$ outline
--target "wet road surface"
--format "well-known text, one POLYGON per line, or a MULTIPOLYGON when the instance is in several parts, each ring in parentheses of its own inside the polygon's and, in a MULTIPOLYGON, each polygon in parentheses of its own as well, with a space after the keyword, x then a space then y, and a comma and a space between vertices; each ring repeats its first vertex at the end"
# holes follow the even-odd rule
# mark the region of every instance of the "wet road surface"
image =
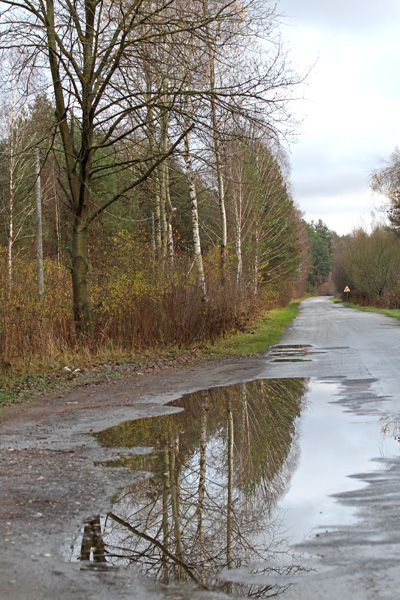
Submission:
MULTIPOLYGON (((19 528, 10 511, 3 516, 10 552, 0 564, 6 575, 0 585, 0 598, 134 598, 224 598, 229 593, 264 598, 279 589, 282 598, 303 600, 339 598, 372 599, 397 598, 400 584, 399 447, 400 322, 380 315, 360 312, 332 303, 326 298, 311 298, 301 303, 299 315, 275 347, 263 357, 230 365, 193 369, 186 380, 172 374, 159 386, 144 385, 138 401, 125 407, 92 411, 85 420, 83 410, 77 420, 72 412, 41 429, 41 435, 32 436, 32 426, 21 427, 19 443, 9 428, 3 427, 1 441, 4 449, 29 453, 34 448, 73 453, 79 447, 85 462, 84 476, 92 498, 77 498, 65 483, 76 517, 59 517, 60 531, 50 510, 42 509, 25 534, 38 549, 36 553, 11 534, 19 528), (156 585, 138 574, 138 570, 156 580, 156 585), (48 527, 34 527, 44 516, 48 527), (124 568, 134 560, 135 567, 124 568), (180 584, 182 577, 191 583, 180 584), (143 471, 147 477, 134 476, 143 471)), ((82 492, 86 488, 70 475, 82 492)))
MULTIPOLYGON (((320 381, 334 378, 338 385, 337 402, 355 418, 380 423, 382 432, 387 431, 396 442, 398 437, 400 414, 400 322, 377 314, 365 313, 332 303, 327 298, 312 298, 302 303, 299 315, 280 340, 280 345, 292 346, 309 344, 313 353, 311 361, 283 363, 274 361, 275 349, 270 352, 270 359, 261 375, 265 377, 281 377, 289 371, 292 376, 311 377, 320 381)), ((285 593, 284 598, 328 598, 393 599, 398 597, 400 585, 400 468, 399 451, 393 446, 385 459, 377 447, 375 465, 368 466, 364 472, 352 471, 354 481, 362 486, 337 494, 338 504, 355 510, 356 524, 320 534, 298 546, 298 550, 306 553, 311 565, 315 560, 315 570, 307 574, 285 593)), ((342 445, 339 437, 336 452, 340 455, 342 445)))

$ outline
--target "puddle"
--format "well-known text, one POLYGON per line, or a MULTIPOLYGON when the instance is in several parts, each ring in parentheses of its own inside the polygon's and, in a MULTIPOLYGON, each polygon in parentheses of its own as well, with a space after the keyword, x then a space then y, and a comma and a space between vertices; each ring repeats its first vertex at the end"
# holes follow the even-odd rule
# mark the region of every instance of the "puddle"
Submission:
POLYGON ((308 344, 304 345, 288 345, 278 344, 271 347, 271 350, 267 353, 272 362, 298 362, 302 361, 307 362, 313 360, 308 357, 322 352, 317 350, 312 350, 313 346, 308 344))
POLYGON ((288 350, 292 349, 295 351, 299 351, 304 350, 306 351, 314 346, 310 345, 312 344, 298 344, 290 345, 280 344, 276 344, 271 347, 275 349, 281 350, 279 349, 288 350))
POLYGON ((103 447, 125 448, 122 458, 106 463, 109 467, 124 467, 145 473, 143 481, 115 493, 110 513, 86 520, 83 537, 76 543, 71 559, 118 566, 134 565, 144 573, 161 582, 194 581, 199 587, 248 596, 267 597, 286 588, 270 584, 280 573, 284 581, 287 575, 304 572, 304 564, 294 558, 289 545, 324 529, 354 522, 355 516, 351 508, 341 504, 331 496, 364 485, 347 476, 380 467, 370 459, 398 454, 399 425, 388 419, 384 421, 351 413, 338 404, 340 383, 293 378, 260 380, 189 394, 169 404, 184 410, 173 414, 121 423, 94 436, 103 447), (145 447, 147 454, 137 453, 145 447))
POLYGON ((299 358, 288 358, 284 357, 286 358, 275 358, 270 362, 311 362, 311 359, 299 358))
POLYGON ((352 524, 357 521, 355 509, 340 503, 332 496, 365 487, 363 482, 350 476, 355 474, 369 472, 375 469, 385 469, 383 463, 376 459, 398 456, 400 447, 397 441, 398 429, 390 418, 380 419, 375 415, 362 415, 349 411, 349 403, 341 404, 337 401, 341 384, 313 381, 307 394, 308 408, 302 418, 301 427, 301 453, 299 463, 292 479, 290 489, 280 505, 285 511, 285 524, 294 542, 318 534, 322 531, 335 529, 340 526, 352 524))

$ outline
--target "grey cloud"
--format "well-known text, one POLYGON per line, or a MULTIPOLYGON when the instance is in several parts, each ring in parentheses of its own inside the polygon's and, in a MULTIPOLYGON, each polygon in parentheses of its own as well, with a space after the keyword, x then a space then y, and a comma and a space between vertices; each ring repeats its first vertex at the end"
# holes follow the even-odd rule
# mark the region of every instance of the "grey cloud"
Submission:
POLYGON ((300 159, 300 164, 296 162, 295 167, 295 179, 292 187, 295 200, 310 199, 321 196, 328 197, 335 197, 339 195, 354 194, 363 193, 369 189, 369 171, 365 166, 361 165, 355 160, 344 163, 330 162, 326 156, 315 157, 309 156, 300 159))
POLYGON ((287 16, 286 22, 296 25, 313 24, 328 29, 351 30, 355 31, 369 29, 374 29, 385 22, 389 24, 400 17, 400 4, 398 0, 357 0, 280 0, 278 10, 287 16))
POLYGON ((367 178, 368 177, 357 179, 352 172, 344 172, 336 168, 335 170, 328 173, 311 172, 302 176, 297 176, 296 181, 293 187, 295 200, 324 196, 325 197, 335 197, 342 194, 352 194, 361 193, 369 188, 367 178))

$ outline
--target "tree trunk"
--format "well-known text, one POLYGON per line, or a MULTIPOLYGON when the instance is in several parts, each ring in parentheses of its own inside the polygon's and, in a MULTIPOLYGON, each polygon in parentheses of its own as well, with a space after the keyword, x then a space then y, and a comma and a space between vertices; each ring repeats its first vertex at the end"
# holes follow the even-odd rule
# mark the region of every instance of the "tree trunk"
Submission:
POLYGON ((210 60, 210 75, 211 93, 212 122, 213 134, 214 150, 216 162, 217 179, 218 185, 218 196, 220 219, 221 229, 220 258, 221 282, 224 286, 226 275, 227 238, 227 223, 225 203, 225 188, 223 176, 218 124, 215 99, 214 95, 215 91, 215 82, 214 57, 212 56, 210 60))
MULTIPOLYGON (((173 520, 175 544, 175 554, 179 561, 181 563, 184 563, 184 559, 182 539, 180 525, 180 484, 181 464, 175 459, 179 458, 179 433, 170 439, 171 450, 170 471, 171 501, 172 518, 173 520)), ((185 573, 181 564, 176 567, 177 580, 185 580, 185 573)))
MULTIPOLYGON (((226 274, 227 238, 227 223, 225 203, 225 188, 223 175, 219 134, 219 125, 217 117, 215 81, 215 64, 216 42, 219 36, 220 27, 220 23, 216 22, 213 38, 211 35, 209 24, 206 25, 206 30, 208 54, 208 71, 210 87, 210 97, 212 124, 213 140, 216 167, 218 191, 218 198, 221 230, 220 253, 220 264, 221 282, 224 286, 226 274)), ((204 7, 206 17, 208 10, 208 0, 205 0, 204 7)))
POLYGON ((15 112, 14 87, 12 87, 11 106, 10 138, 9 149, 10 156, 9 159, 9 195, 8 218, 8 232, 7 255, 7 261, 9 285, 10 289, 12 285, 13 265, 13 254, 14 232, 14 183, 15 161, 15 112))
POLYGON ((195 182, 190 152, 190 133, 188 132, 185 137, 185 158, 186 168, 189 185, 189 192, 191 207, 192 226, 193 238, 193 245, 196 265, 197 267, 199 283, 202 294, 203 300, 207 300, 207 294, 201 248, 199 225, 198 206, 195 182))
POLYGON ((40 156, 39 149, 37 146, 34 151, 35 157, 35 195, 36 217, 36 251, 37 273, 37 291, 39 300, 42 301, 44 297, 44 281, 43 258, 43 243, 42 220, 41 182, 40 175, 40 156))
MULTIPOLYGON (((164 264, 166 260, 168 252, 168 233, 171 214, 170 208, 168 204, 169 196, 169 168, 166 160, 160 166, 160 202, 161 228, 162 250, 162 256, 164 264)), ((168 149, 168 128, 169 122, 167 110, 165 107, 164 112, 161 117, 161 137, 160 141, 161 153, 165 154, 168 149)))
POLYGON ((55 180, 55 176, 54 169, 52 169, 52 179, 53 199, 55 210, 55 224, 57 243, 57 262, 59 267, 62 265, 63 261, 62 245, 61 226, 61 219, 59 203, 58 197, 55 180))
POLYGON ((74 322, 78 335, 88 336, 90 333, 90 316, 87 281, 88 264, 87 253, 87 227, 86 222, 77 217, 73 228, 72 251, 72 269, 73 301, 74 322))
POLYGON ((152 242, 152 248, 153 268, 153 274, 155 273, 156 259, 156 238, 155 219, 155 215, 153 210, 152 215, 152 220, 151 218, 152 226, 152 234, 151 238, 152 242))
POLYGON ((202 584, 206 586, 206 577, 205 564, 206 554, 204 528, 203 511, 204 513, 204 502, 206 482, 206 460, 207 438, 207 426, 208 404, 208 400, 206 392, 203 392, 201 404, 200 442, 200 454, 198 498, 198 505, 197 509, 198 519, 198 529, 200 552, 200 558, 201 580, 202 584))
POLYGON ((257 225, 256 228, 254 240, 254 249, 255 255, 254 259, 253 282, 253 290, 254 296, 257 296, 258 288, 259 266, 259 230, 257 225))
MULTIPOLYGON (((227 514, 226 562, 227 569, 232 569, 232 523, 233 501, 233 462, 234 440, 233 414, 230 400, 227 401, 227 415, 228 437, 228 483, 227 514)), ((230 581, 227 585, 227 589, 228 593, 232 593, 232 584, 230 581)))
MULTIPOLYGON (((169 527, 168 510, 170 487, 169 458, 169 447, 168 441, 163 451, 164 464, 163 483, 163 495, 162 499, 163 509, 162 525, 163 535, 163 546, 168 552, 169 540, 169 527)), ((163 583, 168 585, 169 581, 168 557, 164 550, 162 558, 163 572, 163 583)))
POLYGON ((239 188, 238 198, 236 197, 236 193, 234 193, 235 199, 235 216, 236 238, 235 242, 236 244, 237 266, 237 277, 236 275, 237 290, 240 291, 241 285, 243 268, 242 251, 242 187, 241 182, 238 182, 239 188))
POLYGON ((12 283, 13 265, 13 255, 14 227, 14 196, 13 173, 13 156, 11 154, 9 164, 9 195, 8 218, 8 229, 7 252, 7 263, 8 275, 9 287, 11 288, 12 283))
POLYGON ((162 242, 161 225, 161 199, 160 194, 159 173, 159 169, 157 169, 155 174, 156 182, 154 185, 155 190, 154 197, 154 216, 155 236, 155 240, 156 258, 160 258, 162 242))
POLYGON ((168 263, 170 270, 173 270, 174 264, 174 250, 173 233, 172 224, 171 221, 168 225, 168 241, 167 245, 168 263))

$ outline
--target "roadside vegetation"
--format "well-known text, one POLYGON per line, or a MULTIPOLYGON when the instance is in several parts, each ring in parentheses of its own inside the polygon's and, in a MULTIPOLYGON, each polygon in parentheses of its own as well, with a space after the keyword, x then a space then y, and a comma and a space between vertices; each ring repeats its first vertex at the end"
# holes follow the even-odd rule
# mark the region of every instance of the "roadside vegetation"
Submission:
POLYGON ((363 312, 367 312, 378 313, 400 320, 400 309, 389 309, 379 308, 372 306, 364 306, 350 302, 347 302, 336 298, 332 300, 336 303, 340 303, 351 308, 357 309, 363 312))
POLYGON ((53 378, 79 377, 79 370, 113 364, 121 370, 159 361, 181 360, 197 351, 217 355, 262 352, 277 339, 295 312, 294 299, 309 294, 341 294, 346 284, 352 289, 351 301, 383 308, 400 309, 400 257, 398 227, 397 154, 392 157, 389 169, 374 174, 374 186, 389 197, 391 226, 340 238, 321 221, 306 223, 291 194, 290 165, 284 145, 296 129, 290 106, 297 86, 304 78, 295 72, 281 42, 279 15, 273 5, 256 0, 239 3, 198 0, 190 5, 177 0, 150 3, 109 2, 105 11, 102 3, 21 1, 7 3, 0 15, 0 261, 0 377, 3 390, 29 376, 49 386, 53 378))
POLYGON ((385 163, 373 173, 371 179, 371 188, 385 199, 381 208, 384 218, 376 223, 370 231, 360 228, 354 231, 349 235, 337 239, 335 250, 335 259, 332 274, 332 281, 340 296, 363 310, 373 310, 398 318, 400 306, 400 150, 396 149, 385 163), (351 290, 347 295, 343 293, 346 285, 351 290))
POLYGON ((266 352, 270 346, 278 341, 289 324, 298 315, 298 307, 301 301, 292 301, 285 307, 278 309, 274 309, 268 312, 247 331, 220 338, 212 345, 208 344, 207 348, 213 356, 240 355, 252 355, 266 352))
MULTIPOLYGON (((255 0, 238 3, 202 0, 189 4, 176 0, 155 3, 133 2, 89 3, 83 0, 72 4, 21 0, 0 9, 0 90, 0 302, 0 379, 6 393, 30 376, 43 386, 52 385, 52 378, 79 377, 79 370, 113 364, 117 368, 179 359, 231 335, 253 330, 259 320, 304 293, 309 281, 310 259, 309 230, 291 195, 289 160, 283 146, 297 128, 291 116, 291 102, 297 85, 305 79, 294 71, 280 39, 280 21, 274 5, 255 0)), ((274 332, 278 321, 272 315, 264 324, 274 332)))
POLYGON ((0 373, 0 408, 22 402, 44 392, 66 389, 72 385, 113 379, 132 373, 147 373, 222 356, 245 355, 249 356, 266 352, 271 345, 277 342, 290 322, 297 316, 300 300, 296 300, 284 307, 267 311, 258 315, 257 319, 241 327, 242 331, 231 333, 217 339, 212 343, 189 345, 179 348, 175 346, 128 353, 121 351, 103 351, 95 357, 88 354, 84 355, 79 349, 75 352, 69 352, 55 361, 50 358, 33 361, 29 368, 21 369, 12 369, 2 366, 0 373))

